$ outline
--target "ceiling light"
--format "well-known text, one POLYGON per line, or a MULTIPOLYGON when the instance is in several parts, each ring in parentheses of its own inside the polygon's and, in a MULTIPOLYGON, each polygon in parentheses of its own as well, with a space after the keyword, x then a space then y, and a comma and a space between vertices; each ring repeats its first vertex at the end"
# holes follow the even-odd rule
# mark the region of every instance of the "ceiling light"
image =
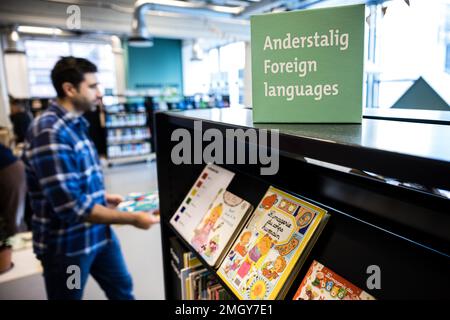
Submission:
POLYGON ((19 26, 17 29, 18 32, 23 33, 36 34, 55 35, 60 35, 64 32, 61 29, 55 28, 42 27, 28 26, 19 26))
POLYGON ((154 45, 153 40, 151 37, 142 37, 136 36, 134 37, 129 37, 128 40, 128 45, 134 47, 144 48, 151 47, 154 45))

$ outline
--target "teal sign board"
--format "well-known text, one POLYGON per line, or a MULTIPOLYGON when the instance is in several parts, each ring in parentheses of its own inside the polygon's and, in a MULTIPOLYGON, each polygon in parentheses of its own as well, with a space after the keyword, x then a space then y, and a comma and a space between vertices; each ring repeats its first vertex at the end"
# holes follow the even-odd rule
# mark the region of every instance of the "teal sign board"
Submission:
POLYGON ((265 123, 361 123, 362 109, 365 9, 365 5, 354 5, 333 8, 317 9, 257 15, 251 17, 252 78, 253 115, 254 122, 265 123))

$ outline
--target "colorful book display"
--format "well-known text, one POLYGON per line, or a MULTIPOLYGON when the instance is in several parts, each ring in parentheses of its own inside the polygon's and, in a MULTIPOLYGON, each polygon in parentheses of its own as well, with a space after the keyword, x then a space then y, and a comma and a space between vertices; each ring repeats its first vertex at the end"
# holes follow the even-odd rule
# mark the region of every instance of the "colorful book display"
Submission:
MULTIPOLYGON (((189 265, 180 261, 188 256, 178 245, 172 244, 174 250, 182 252, 173 262, 176 273, 181 282, 180 294, 182 299, 222 299, 228 297, 225 290, 215 279, 215 275, 221 278, 238 299, 261 300, 283 299, 299 272, 329 218, 329 214, 323 209, 307 201, 272 187, 269 188, 254 211, 252 204, 227 190, 234 177, 234 173, 212 164, 206 166, 169 222, 179 234, 196 252, 198 256, 212 268, 217 269, 216 273, 205 265, 189 265)), ((324 290, 331 286, 329 295, 349 299, 356 295, 362 298, 371 297, 327 269, 323 277, 336 284, 334 288, 327 282, 324 290)), ((311 289, 315 282, 305 278, 297 294, 297 298, 315 297, 315 290, 311 289)), ((312 273, 311 269, 307 275, 313 277, 312 273)), ((324 292, 321 297, 327 297, 324 292)))
POLYGON ((294 300, 374 300, 375 298, 366 292, 351 283, 317 261, 313 261, 307 273, 297 291, 294 297, 294 300))
POLYGON ((220 267, 217 274, 232 290, 238 298, 254 300, 275 299, 282 299, 285 295, 289 286, 294 279, 321 231, 328 218, 325 210, 275 188, 270 187, 257 207, 245 227, 240 233, 220 267))

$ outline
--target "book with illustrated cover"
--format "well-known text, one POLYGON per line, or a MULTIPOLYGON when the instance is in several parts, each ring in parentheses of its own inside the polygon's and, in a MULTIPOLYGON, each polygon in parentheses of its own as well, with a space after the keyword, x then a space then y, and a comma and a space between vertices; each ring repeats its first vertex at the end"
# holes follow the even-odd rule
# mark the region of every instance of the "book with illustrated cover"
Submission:
POLYGON ((251 204, 230 192, 220 189, 214 200, 209 206, 200 223, 193 231, 193 235, 190 240, 190 243, 193 247, 211 267, 217 267, 229 248, 236 235, 236 231, 240 229, 245 221, 245 219, 252 210, 251 204))
POLYGON ((182 269, 180 273, 181 283, 181 299, 186 300, 190 300, 192 299, 191 294, 191 279, 190 275, 195 272, 201 271, 205 271, 207 270, 200 265, 199 265, 195 267, 189 267, 182 269))
MULTIPOLYGON (((190 243, 194 236, 195 236, 194 231, 198 228, 202 221, 212 202, 217 198, 218 194, 224 192, 230 183, 234 176, 234 173, 230 171, 213 164, 208 164, 201 173, 177 210, 169 222, 185 240, 190 243)), ((211 228, 209 225, 206 229, 211 228)), ((213 213, 217 215, 217 212, 213 213)))
POLYGON ((375 300, 375 298, 366 292, 351 283, 317 261, 313 261, 307 273, 301 283, 293 299, 294 300, 375 300))
POLYGON ((189 275, 190 287, 190 292, 189 294, 190 300, 200 300, 201 298, 200 283, 200 279, 207 276, 207 275, 211 272, 206 269, 203 269, 193 272, 189 275))
POLYGON ((236 239, 219 268, 218 275, 226 283, 239 299, 254 300, 262 300, 283 299, 329 217, 325 210, 308 202, 273 187, 270 187, 236 239))
POLYGON ((126 196, 123 202, 122 202, 116 207, 120 211, 127 212, 150 211, 154 210, 159 208, 159 196, 157 191, 153 192, 145 193, 131 193, 126 196))

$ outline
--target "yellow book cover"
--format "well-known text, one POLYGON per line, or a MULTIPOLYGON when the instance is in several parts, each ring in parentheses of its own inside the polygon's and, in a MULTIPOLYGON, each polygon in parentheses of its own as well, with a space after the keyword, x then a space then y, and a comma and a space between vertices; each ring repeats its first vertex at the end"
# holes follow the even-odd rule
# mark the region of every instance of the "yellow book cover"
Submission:
POLYGON ((228 285, 239 299, 252 300, 271 300, 276 299, 297 262, 304 252, 309 242, 326 214, 325 210, 273 187, 270 187, 253 213, 250 219, 231 247, 226 257, 220 266, 218 273, 219 277, 228 285))
POLYGON ((191 280, 188 276, 188 279, 187 277, 185 281, 186 283, 186 300, 191 300, 191 280))

